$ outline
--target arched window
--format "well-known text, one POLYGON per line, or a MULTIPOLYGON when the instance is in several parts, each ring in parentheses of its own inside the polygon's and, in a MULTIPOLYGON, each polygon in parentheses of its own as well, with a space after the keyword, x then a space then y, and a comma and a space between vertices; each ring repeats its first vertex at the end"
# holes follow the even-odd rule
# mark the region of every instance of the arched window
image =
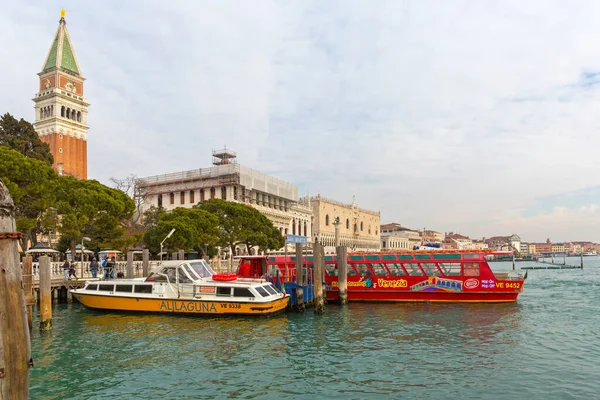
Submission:
POLYGON ((53 104, 52 106, 51 104, 50 109, 50 115, 48 116, 54 116, 53 104))
POLYGON ((360 226, 360 230, 362 233, 363 229, 363 223, 361 220, 360 226))
POLYGON ((61 117, 65 117, 65 108, 63 105, 61 108, 61 117))
POLYGON ((295 220, 292 220, 292 234, 295 235, 296 233, 296 224, 295 220))
POLYGON ((226 188, 224 185, 221 189, 221 198, 222 200, 226 200, 226 188))
POLYGON ((210 198, 213 199, 215 198, 216 189, 213 187, 211 187, 210 190, 210 198))
POLYGON ((191 204, 194 204, 195 202, 195 194, 194 190, 190 190, 189 195, 189 200, 191 204))
POLYGON ((327 213, 325 220, 326 227, 327 225, 328 227, 330 222, 329 220, 329 216, 327 213))
POLYGON ((304 236, 307 236, 307 224, 305 220, 304 225, 304 236))
POLYGON ((200 200, 201 202, 205 200, 205 196, 204 189, 200 189, 200 200))
POLYGON ((79 110, 77 113, 77 122, 81 122, 81 113, 79 110))
POLYGON ((73 110, 71 112, 71 118, 72 120, 76 120, 76 112, 77 111, 73 110))
POLYGON ((355 233, 358 232, 358 225, 356 224, 354 224, 354 231, 355 233))
POLYGON ((70 118, 71 112, 70 108, 66 108, 66 113, 65 117, 68 118, 70 118))
POLYGON ((174 193, 170 193, 170 203, 172 206, 175 202, 175 195, 174 193))
POLYGON ((346 229, 350 229, 350 226, 349 219, 346 219, 346 229))
POLYGON ((40 113, 39 118, 42 119, 44 118, 43 109, 44 108, 40 108, 40 113))
POLYGON ((298 224, 298 235, 301 235, 301 222, 299 219, 298 224))

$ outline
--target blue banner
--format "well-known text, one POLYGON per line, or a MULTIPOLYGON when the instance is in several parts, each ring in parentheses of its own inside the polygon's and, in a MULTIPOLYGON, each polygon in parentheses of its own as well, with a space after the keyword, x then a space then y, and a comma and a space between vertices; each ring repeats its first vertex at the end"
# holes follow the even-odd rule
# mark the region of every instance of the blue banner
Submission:
POLYGON ((307 242, 307 237, 298 235, 287 234, 285 240, 287 245, 288 244, 306 244, 307 242))

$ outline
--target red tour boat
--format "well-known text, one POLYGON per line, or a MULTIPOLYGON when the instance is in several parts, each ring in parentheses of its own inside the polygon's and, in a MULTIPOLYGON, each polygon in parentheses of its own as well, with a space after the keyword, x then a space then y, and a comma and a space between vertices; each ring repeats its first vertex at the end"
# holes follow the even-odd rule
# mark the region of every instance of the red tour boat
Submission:
MULTIPOLYGON (((349 301, 445 302, 514 302, 522 291, 526 275, 517 271, 493 272, 486 259, 487 255, 502 254, 512 254, 508 252, 463 250, 427 250, 396 253, 383 252, 375 253, 349 253, 347 263, 347 285, 349 301)), ((278 277, 281 282, 295 282, 295 268, 296 256, 241 256, 240 269, 245 276, 256 277, 268 275, 271 279, 278 277)), ((327 301, 339 300, 337 255, 326 255, 325 260, 325 275, 324 280, 327 290, 327 301)), ((313 255, 303 256, 302 265, 309 272, 303 275, 312 278, 313 255)))

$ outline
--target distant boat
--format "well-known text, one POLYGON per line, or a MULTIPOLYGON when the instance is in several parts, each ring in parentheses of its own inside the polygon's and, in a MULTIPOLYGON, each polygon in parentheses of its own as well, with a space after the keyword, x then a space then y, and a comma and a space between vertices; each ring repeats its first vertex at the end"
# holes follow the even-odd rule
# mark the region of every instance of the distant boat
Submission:
POLYGON ((595 250, 589 250, 585 252, 584 251, 583 256, 597 256, 597 251, 595 250))

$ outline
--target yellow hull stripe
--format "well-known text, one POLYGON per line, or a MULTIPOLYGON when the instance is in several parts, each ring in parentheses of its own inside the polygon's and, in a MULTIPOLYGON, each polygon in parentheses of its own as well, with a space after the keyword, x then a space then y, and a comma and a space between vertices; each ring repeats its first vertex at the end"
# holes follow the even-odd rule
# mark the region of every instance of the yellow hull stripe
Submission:
POLYGON ((225 315, 229 314, 262 315, 275 313, 285 309, 289 301, 289 297, 278 299, 271 302, 265 303, 222 301, 214 301, 172 299, 142 298, 114 296, 91 295, 83 293, 73 293, 73 296, 86 307, 94 309, 122 311, 160 312, 171 313, 184 313, 202 315, 225 315))

